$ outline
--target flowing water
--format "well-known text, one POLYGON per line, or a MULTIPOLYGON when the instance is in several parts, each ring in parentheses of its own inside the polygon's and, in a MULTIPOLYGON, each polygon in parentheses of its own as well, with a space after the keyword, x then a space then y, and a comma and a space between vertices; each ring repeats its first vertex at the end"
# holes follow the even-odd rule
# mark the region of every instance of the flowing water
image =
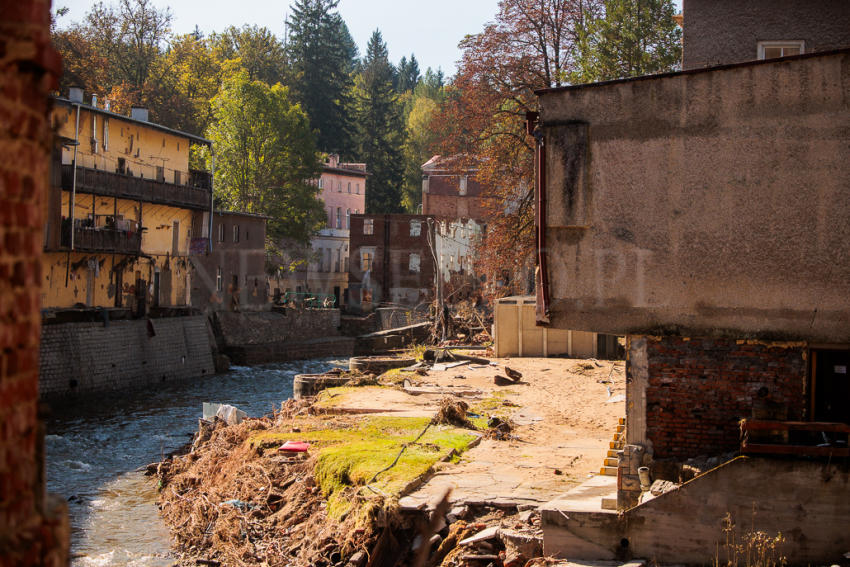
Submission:
POLYGON ((228 374, 164 384, 117 395, 99 395, 52 403, 53 412, 47 423, 47 468, 48 490, 68 498, 71 518, 73 565, 81 567, 98 565, 167 566, 173 564, 170 534, 158 514, 155 482, 138 470, 192 439, 204 401, 231 404, 253 416, 269 413, 292 395, 293 376, 299 373, 317 373, 348 362, 322 359, 253 367, 234 367, 228 374))

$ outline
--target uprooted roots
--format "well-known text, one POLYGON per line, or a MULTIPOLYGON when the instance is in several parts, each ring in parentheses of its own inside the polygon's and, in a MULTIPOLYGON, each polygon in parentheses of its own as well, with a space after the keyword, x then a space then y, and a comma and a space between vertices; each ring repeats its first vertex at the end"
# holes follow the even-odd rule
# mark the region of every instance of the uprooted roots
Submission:
POLYGON ((447 424, 471 429, 475 429, 474 426, 467 417, 468 404, 461 400, 454 400, 448 397, 444 397, 440 402, 440 409, 434 417, 431 423, 438 424, 447 424))
POLYGON ((250 435, 303 412, 305 404, 293 401, 286 405, 282 413, 272 418, 253 419, 229 427, 218 421, 208 440, 191 453, 174 457, 159 466, 161 511, 176 539, 186 565, 193 564, 196 557, 214 560, 224 565, 332 565, 360 550, 367 551, 372 548, 382 529, 392 522, 392 505, 375 496, 367 501, 353 492, 348 495, 353 511, 338 522, 329 517, 326 510, 327 504, 314 480, 315 458, 293 457, 260 448, 252 448, 246 441, 250 435))

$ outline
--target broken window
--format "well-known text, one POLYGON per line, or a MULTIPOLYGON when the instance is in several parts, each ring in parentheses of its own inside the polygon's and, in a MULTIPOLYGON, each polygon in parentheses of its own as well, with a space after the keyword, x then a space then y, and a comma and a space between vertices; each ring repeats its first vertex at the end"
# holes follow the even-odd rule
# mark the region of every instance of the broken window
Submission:
POLYGON ((219 223, 218 228, 218 242, 224 242, 225 238, 225 228, 224 223, 219 223))
POLYGON ((221 266, 217 267, 216 278, 216 290, 218 291, 222 291, 222 271, 221 266))
POLYGON ((409 271, 412 273, 420 273, 420 255, 412 252, 409 256, 409 271))
POLYGON ((374 219, 364 219, 363 224, 363 235, 370 235, 374 234, 374 219))
POLYGON ((467 193, 467 177, 468 176, 464 175, 460 177, 459 186, 459 195, 466 195, 467 193))
POLYGON ((420 236, 421 232, 421 221, 416 220, 412 220, 410 223, 410 233, 409 233, 411 237, 416 237, 420 236))
POLYGON ((341 230, 342 226, 342 211, 341 207, 337 207, 336 212, 336 228, 341 230))
POLYGON ((361 270, 365 272, 372 269, 373 253, 369 251, 361 251, 361 270))
POLYGON ((345 227, 346 229, 350 229, 350 225, 351 209, 347 209, 346 212, 346 222, 345 227))
POLYGON ((240 238, 240 232, 239 225, 233 225, 233 241, 234 243, 238 243, 240 238))

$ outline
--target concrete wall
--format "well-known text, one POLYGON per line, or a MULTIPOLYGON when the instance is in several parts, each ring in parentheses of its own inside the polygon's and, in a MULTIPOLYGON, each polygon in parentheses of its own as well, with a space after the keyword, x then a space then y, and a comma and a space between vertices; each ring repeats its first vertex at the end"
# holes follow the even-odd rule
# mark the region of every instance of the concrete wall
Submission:
POLYGON ((215 313, 214 326, 219 347, 235 364, 252 364, 336 355, 352 355, 354 344, 353 339, 339 337, 340 311, 336 309, 293 309, 287 308, 279 311, 249 312, 236 313, 223 311, 215 313))
POLYGON ((844 0, 820 0, 816 2, 804 0, 708 0, 684 0, 684 68, 688 69, 740 62, 756 59, 758 41, 804 40, 806 53, 850 46, 850 4, 844 0))
POLYGON ((205 317, 197 316, 125 321, 111 321, 108 326, 101 323, 70 323, 46 325, 42 328, 39 389, 42 397, 140 387, 178 379, 195 378, 214 374, 212 355, 211 334, 205 317))
POLYGON ((817 565, 838 563, 850 545, 846 522, 850 512, 850 500, 846 497, 850 486, 850 471, 846 463, 840 463, 740 457, 687 482, 679 488, 620 514, 543 510, 544 553, 574 559, 651 558, 659 563, 703 565, 726 562, 727 533, 722 530, 728 513, 734 525, 728 535, 740 544, 748 532, 764 531, 771 538, 780 533, 786 538, 774 557, 785 556, 789 565, 817 565))
POLYGON ((717 335, 790 340, 806 339, 850 343, 850 315, 846 299, 850 293, 850 223, 850 200, 845 197, 850 181, 847 141, 850 136, 850 50, 837 53, 553 90, 540 95, 542 127, 546 146, 546 241, 553 327, 621 334, 717 335))
POLYGON ((56 87, 61 70, 61 61, 50 41, 50 0, 22 0, 3 3, 0 21, 0 178, 0 345, 0 525, 0 567, 60 566, 69 564, 69 524, 65 499, 45 495, 44 446, 44 427, 38 418, 38 358, 40 323, 40 255, 43 243, 42 230, 49 186, 48 177, 52 133, 49 126, 48 92, 56 87))

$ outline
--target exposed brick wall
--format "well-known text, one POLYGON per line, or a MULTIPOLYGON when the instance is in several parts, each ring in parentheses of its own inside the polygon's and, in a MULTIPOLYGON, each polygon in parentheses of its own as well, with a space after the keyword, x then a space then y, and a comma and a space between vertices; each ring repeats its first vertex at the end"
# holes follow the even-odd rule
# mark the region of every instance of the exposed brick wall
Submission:
POLYGON ((655 458, 672 458, 684 459, 696 456, 718 454, 739 448, 739 419, 752 417, 754 402, 765 399, 787 410, 787 420, 803 420, 805 410, 807 365, 805 357, 805 347, 797 343, 776 344, 753 341, 738 341, 731 339, 690 339, 675 336, 659 338, 647 337, 648 383, 646 390, 646 438, 651 441, 655 458), (767 396, 760 399, 759 391, 763 388, 767 396))
POLYGON ((52 396, 72 393, 127 389, 168 381, 214 375, 211 338, 206 317, 195 316, 147 320, 113 321, 107 327, 102 323, 70 323, 47 325, 42 328, 40 391, 42 396, 52 396))
POLYGON ((49 0, 3 0, 0 4, 0 168, 0 566, 57 565, 68 564, 68 536, 67 509, 45 498, 43 482, 43 447, 37 414, 38 384, 38 355, 40 316, 40 253, 42 245, 43 204, 47 193, 51 136, 48 124, 48 90, 55 87, 61 64, 49 41, 49 0))

